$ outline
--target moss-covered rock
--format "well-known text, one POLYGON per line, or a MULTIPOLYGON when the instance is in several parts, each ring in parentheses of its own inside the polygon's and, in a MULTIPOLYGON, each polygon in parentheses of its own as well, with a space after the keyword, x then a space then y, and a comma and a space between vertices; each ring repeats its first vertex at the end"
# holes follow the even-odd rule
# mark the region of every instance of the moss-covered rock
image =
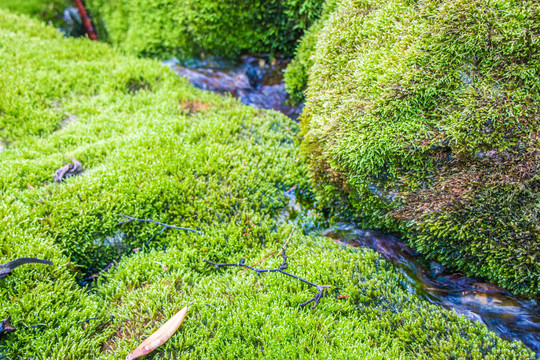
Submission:
POLYGON ((98 28, 100 37, 109 41, 129 53, 146 56, 153 56, 162 58, 176 56, 182 59, 210 55, 233 58, 245 52, 252 53, 281 53, 289 55, 293 52, 296 42, 303 32, 319 16, 323 0, 296 1, 267 0, 233 1, 207 0, 199 1, 131 0, 112 1, 104 0, 88 0, 87 4, 93 15, 98 28))
MULTIPOLYGON (((257 357, 277 359, 340 358, 444 359, 449 358, 492 359, 535 358, 520 342, 505 342, 481 325, 421 300, 407 285, 405 278, 373 251, 344 249, 327 239, 294 233, 288 247, 289 272, 332 287, 315 310, 297 306, 314 295, 314 288, 276 273, 259 275, 231 269, 217 271, 203 260, 234 262, 244 256, 250 264, 279 249, 291 231, 293 225, 282 220, 281 212, 287 201, 283 191, 293 186, 306 187, 304 166, 297 159, 298 126, 283 115, 242 106, 237 101, 195 89, 157 62, 122 56, 106 45, 79 39, 63 39, 52 27, 0 11, 0 78, 6 99, 1 101, 2 137, 9 139, 7 150, 0 152, 0 264, 25 255, 53 260, 55 266, 27 265, 16 268, 11 276, 0 280, 0 320, 10 315, 12 324, 18 331, 0 336, 0 357, 59 359, 121 359, 183 305, 194 302, 181 329, 159 351, 161 357, 251 359, 257 357), (204 235, 169 230, 151 242, 147 251, 133 252, 159 230, 158 225, 137 223, 118 225, 121 213, 197 229, 204 235), (87 171, 60 184, 53 183, 54 172, 69 156, 80 160, 87 171), (76 281, 86 271, 95 271, 117 257, 119 263, 101 275, 91 289, 78 288, 76 281), (33 129, 44 119, 39 132, 33 129)), ((274 267, 282 260, 271 256, 261 266, 274 267)))
POLYGON ((364 226, 400 231, 419 250, 445 264, 488 279, 518 293, 536 294, 540 291, 539 164, 540 76, 540 43, 537 38, 540 28, 540 6, 537 1, 481 0, 439 1, 379 0, 356 1, 343 0, 329 17, 318 35, 317 45, 312 56, 306 107, 303 117, 304 147, 319 194, 328 205, 348 207, 348 215, 358 218, 364 226))
POLYGON ((315 49, 318 37, 328 18, 339 2, 339 0, 325 0, 321 15, 306 31, 299 42, 295 52, 294 57, 288 65, 284 73, 284 78, 286 89, 292 104, 299 104, 305 100, 305 92, 307 88, 308 80, 308 73, 313 64, 311 57, 315 49))

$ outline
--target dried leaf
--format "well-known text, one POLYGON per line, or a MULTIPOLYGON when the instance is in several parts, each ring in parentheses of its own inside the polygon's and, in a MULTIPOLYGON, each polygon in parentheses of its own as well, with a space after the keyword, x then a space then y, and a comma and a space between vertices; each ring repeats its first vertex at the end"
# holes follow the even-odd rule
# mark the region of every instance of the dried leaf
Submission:
POLYGON ((58 183, 60 183, 64 178, 66 173, 71 169, 73 165, 69 164, 66 164, 66 165, 57 170, 56 169, 56 174, 54 180, 58 183))
POLYGON ((351 297, 348 295, 340 295, 336 298, 338 299, 342 299, 351 297))
POLYGON ((188 307, 186 306, 181 310, 177 313, 149 337, 145 341, 139 345, 136 349, 126 356, 125 360, 133 360, 148 354, 153 351, 157 348, 165 343, 178 329, 184 320, 187 312, 188 307))

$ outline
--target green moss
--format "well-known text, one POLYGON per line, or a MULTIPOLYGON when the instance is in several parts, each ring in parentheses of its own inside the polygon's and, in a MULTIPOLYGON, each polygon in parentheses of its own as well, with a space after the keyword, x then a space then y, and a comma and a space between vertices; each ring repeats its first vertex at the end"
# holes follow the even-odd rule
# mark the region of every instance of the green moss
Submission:
MULTIPOLYGON (((232 262, 244 257, 251 263, 278 249, 293 227, 279 220, 282 208, 288 203, 283 191, 295 185, 306 187, 304 165, 297 161, 298 126, 281 114, 248 108, 233 99, 199 91, 156 62, 123 56, 109 46, 81 39, 63 39, 55 30, 32 20, 0 11, 1 79, 12 79, 2 85, 9 99, 1 104, 3 113, 23 114, 23 108, 33 111, 20 130, 15 124, 19 117, 3 117, 10 144, 0 155, 0 263, 25 255, 54 260, 54 266, 24 265, 0 282, 0 320, 10 315, 17 331, 0 337, 0 356, 10 359, 36 357, 51 359, 120 359, 180 308, 194 301, 182 328, 159 351, 162 358, 256 358, 442 358, 498 359, 535 358, 520 342, 504 342, 481 325, 423 301, 408 289, 405 278, 373 251, 344 249, 323 238, 294 233, 289 246, 289 271, 332 288, 315 310, 297 306, 314 295, 314 288, 276 273, 259 276, 234 269, 217 271, 202 260, 232 262), (198 229, 203 235, 169 230, 150 244, 150 251, 132 252, 158 231, 157 225, 136 223, 117 225, 120 213, 198 229), (87 171, 60 184, 53 183, 54 172, 68 156, 80 160, 87 171), (92 288, 80 289, 75 283, 85 272, 98 270, 116 257, 119 264, 100 277, 92 288), (47 118, 50 125, 37 134, 32 130, 37 118, 47 118), (337 300, 339 293, 351 296, 337 300), (47 327, 30 328, 41 323, 47 327)), ((274 266, 281 260, 273 256, 262 265, 274 266)))
POLYGON ((397 0, 389 1, 347 1, 340 2, 317 36, 317 44, 312 58, 303 124, 305 136, 304 147, 320 197, 344 215, 356 217, 366 226, 398 230, 418 249, 445 264, 488 279, 519 293, 537 294, 540 290, 540 261, 538 224, 538 152, 540 48, 533 35, 539 31, 540 8, 537 2, 464 0, 450 2, 397 0))
POLYGON ((289 94, 291 104, 299 104, 305 100, 304 94, 306 90, 308 82, 308 72, 313 64, 311 58, 316 46, 318 36, 329 16, 334 10, 338 3, 338 0, 326 0, 321 15, 303 35, 295 51, 295 55, 287 67, 284 73, 284 77, 287 93, 289 94))
POLYGON ((63 23, 63 10, 69 6, 73 6, 69 0, 26 0, 22 1, 18 0, 0 0, 0 8, 6 9, 10 11, 22 14, 26 14, 40 19, 58 26, 63 23))
POLYGON ((148 0, 126 1, 90 0, 88 6, 94 15, 102 39, 108 38, 110 42, 131 54, 164 58, 174 56, 184 59, 201 56, 214 55, 232 58, 244 53, 278 53, 291 54, 297 40, 303 32, 319 15, 323 0, 300 1, 296 0, 279 1, 273 0, 232 1, 226 2, 213 0, 197 1, 178 1, 148 0))

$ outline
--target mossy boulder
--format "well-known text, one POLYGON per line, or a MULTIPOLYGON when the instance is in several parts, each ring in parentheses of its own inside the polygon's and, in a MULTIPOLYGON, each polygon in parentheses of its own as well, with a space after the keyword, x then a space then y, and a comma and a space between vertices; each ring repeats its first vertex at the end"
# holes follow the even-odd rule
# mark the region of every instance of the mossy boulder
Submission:
POLYGON ((308 80, 308 73, 313 64, 311 57, 315 49, 318 37, 327 20, 336 7, 341 2, 338 0, 326 0, 323 5, 323 8, 320 16, 305 32, 299 42, 295 51, 294 57, 288 65, 284 73, 284 79, 287 93, 289 94, 289 101, 293 104, 297 104, 302 103, 305 99, 305 92, 307 88, 308 80))
POLYGON ((101 38, 106 39, 126 52, 138 55, 164 58, 174 56, 185 59, 210 55, 233 58, 245 53, 266 53, 292 55, 296 42, 305 30, 319 15, 324 0, 301 1, 297 0, 266 0, 234 1, 204 0, 200 1, 130 0, 111 1, 105 0, 88 0, 87 4, 93 15, 101 38))
POLYGON ((540 6, 537 1, 480 0, 436 1, 387 0, 344 1, 333 11, 319 33, 311 60, 305 112, 303 116, 304 152, 309 160, 312 178, 325 205, 332 206, 343 216, 356 218, 363 226, 398 231, 419 251, 449 266, 490 280, 517 293, 539 294, 540 288, 540 179, 538 171, 539 155, 540 89, 540 6))
MULTIPOLYGON (((288 202, 284 192, 294 186, 306 189, 304 164, 298 160, 298 125, 282 115, 243 106, 236 100, 197 90, 157 62, 124 56, 107 45, 80 39, 64 39, 55 29, 33 20, 0 11, 0 76, 3 94, 0 110, 4 139, 9 139, 6 149, 0 153, 0 264, 23 256, 53 260, 54 266, 24 265, 14 270, 12 275, 0 280, 0 320, 10 316, 16 332, 0 335, 0 358, 87 359, 121 359, 179 309, 193 302, 183 326, 159 351, 158 357, 252 359, 256 357, 279 359, 344 358, 440 359, 455 358, 486 359, 534 359, 534 355, 519 342, 503 341, 480 324, 426 302, 411 290, 403 276, 373 251, 343 248, 326 238, 294 232, 288 246, 288 271, 311 281, 332 286, 315 310, 298 306, 314 295, 315 288, 277 273, 258 275, 233 268, 217 271, 203 261, 237 262, 241 257, 251 264, 280 249, 294 226, 281 215, 288 202), (199 230, 203 235, 173 230, 162 233, 144 248, 144 244, 161 229, 155 224, 134 223, 119 225, 121 213, 199 230), (53 181, 54 173, 70 157, 80 160, 86 171, 59 184, 53 181), (79 287, 77 281, 87 273, 99 270, 116 258, 118 264, 99 276, 90 287, 79 287)), ((261 266, 272 268, 281 263, 281 257, 269 257, 261 266)))

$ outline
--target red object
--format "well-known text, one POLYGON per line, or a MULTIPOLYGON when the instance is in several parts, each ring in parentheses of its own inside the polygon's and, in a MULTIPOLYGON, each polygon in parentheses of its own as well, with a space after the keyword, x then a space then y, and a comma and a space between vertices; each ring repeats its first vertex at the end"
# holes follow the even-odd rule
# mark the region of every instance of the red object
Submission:
POLYGON ((91 21, 88 15, 84 4, 82 0, 74 0, 74 2, 79 11, 79 12, 88 35, 91 40, 98 40, 98 38, 95 32, 91 21))

